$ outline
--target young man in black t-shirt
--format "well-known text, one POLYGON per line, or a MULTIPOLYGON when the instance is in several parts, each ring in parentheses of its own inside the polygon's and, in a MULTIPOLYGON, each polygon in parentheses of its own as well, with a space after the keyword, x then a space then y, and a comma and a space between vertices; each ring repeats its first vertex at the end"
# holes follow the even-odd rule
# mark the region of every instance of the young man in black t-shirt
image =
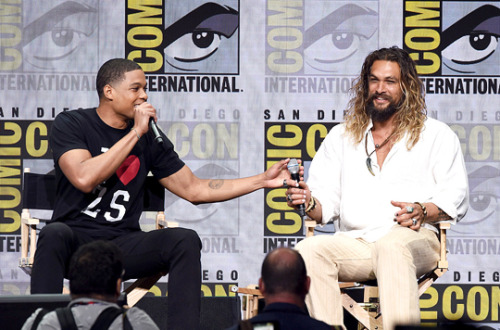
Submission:
POLYGON ((31 293, 60 293, 71 255, 81 244, 98 239, 110 240, 119 246, 125 257, 125 279, 147 276, 162 271, 169 271, 168 290, 169 294, 168 317, 169 329, 197 329, 199 325, 201 274, 200 254, 201 242, 195 231, 182 228, 142 232, 139 226, 145 178, 150 171, 167 190, 195 204, 223 201, 247 194, 261 188, 279 188, 289 176, 286 166, 288 160, 282 160, 263 173, 247 178, 228 180, 200 179, 180 160, 168 138, 160 132, 165 143, 158 145, 149 131, 150 117, 156 121, 156 110, 147 100, 145 75, 139 65, 132 61, 123 59, 114 59, 105 63, 98 71, 96 83, 100 103, 97 108, 74 110, 59 114, 54 121, 50 142, 54 157, 57 187, 57 197, 52 221, 40 233, 31 279, 31 293))

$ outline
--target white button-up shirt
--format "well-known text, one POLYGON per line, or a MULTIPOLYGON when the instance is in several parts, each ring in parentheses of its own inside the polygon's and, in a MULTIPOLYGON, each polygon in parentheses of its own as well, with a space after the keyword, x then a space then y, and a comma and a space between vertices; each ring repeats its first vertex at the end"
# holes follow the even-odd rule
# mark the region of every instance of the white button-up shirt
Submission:
MULTIPOLYGON (((326 223, 334 219, 337 232, 343 232, 349 236, 362 238, 370 242, 375 241, 387 233, 394 224, 395 213, 400 209, 392 205, 390 201, 433 203, 453 218, 448 222, 455 223, 465 215, 468 207, 468 185, 467 174, 458 138, 447 125, 431 118, 427 118, 424 128, 416 145, 409 151, 406 146, 407 136, 393 145, 383 164, 382 169, 378 166, 376 152, 371 155, 372 168, 375 176, 370 173, 366 164, 367 157, 364 138, 361 143, 354 145, 352 140, 345 132, 345 124, 340 124, 333 127, 321 145, 310 166, 308 184, 313 196, 319 200, 322 206, 322 222, 326 223)), ((369 153, 375 149, 372 134, 368 133, 367 149, 369 153)), ((436 231, 434 226, 427 223, 423 226, 436 231)), ((371 123, 367 130, 371 130, 371 123)))

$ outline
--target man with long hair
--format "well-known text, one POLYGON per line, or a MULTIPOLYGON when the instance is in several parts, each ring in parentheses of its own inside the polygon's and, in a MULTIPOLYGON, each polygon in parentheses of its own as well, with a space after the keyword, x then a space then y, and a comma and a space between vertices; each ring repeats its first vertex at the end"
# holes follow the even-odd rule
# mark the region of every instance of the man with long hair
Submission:
POLYGON ((468 207, 468 188, 467 175, 458 138, 447 125, 427 116, 423 85, 417 74, 414 62, 407 52, 397 47, 375 50, 365 59, 360 76, 352 90, 353 94, 344 123, 335 126, 325 139, 311 163, 308 182, 287 190, 289 205, 295 207, 305 199, 307 215, 319 223, 334 221, 335 235, 320 235, 303 240, 296 247, 304 257, 312 284, 306 301, 312 316, 331 324, 343 324, 342 305, 338 281, 364 281, 377 278, 385 330, 391 330, 397 325, 418 324, 420 319, 417 277, 433 269, 437 263, 439 247, 436 225, 439 221, 457 222, 464 216, 468 207))

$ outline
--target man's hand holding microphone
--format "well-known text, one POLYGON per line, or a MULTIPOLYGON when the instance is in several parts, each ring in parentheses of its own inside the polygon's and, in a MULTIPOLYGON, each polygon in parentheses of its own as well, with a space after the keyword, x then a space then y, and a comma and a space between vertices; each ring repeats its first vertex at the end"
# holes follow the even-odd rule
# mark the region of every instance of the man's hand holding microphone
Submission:
POLYGON ((133 130, 136 130, 139 138, 144 134, 146 134, 149 129, 151 130, 154 137, 155 142, 159 144, 163 144, 163 139, 160 133, 156 123, 157 118, 156 115, 156 110, 150 103, 144 102, 143 103, 134 105, 135 116, 134 114, 134 120, 135 124, 133 130), (139 127, 148 127, 143 133, 139 133, 139 127), (147 120, 147 123, 144 123, 144 120, 147 120))
POLYGON ((311 197, 310 191, 308 190, 307 185, 303 180, 303 175, 304 173, 303 166, 300 166, 300 160, 298 161, 295 159, 291 159, 287 166, 292 180, 285 180, 283 184, 285 188, 288 188, 286 192, 286 197, 288 206, 295 208, 303 220, 306 216, 306 206, 309 202, 311 197))

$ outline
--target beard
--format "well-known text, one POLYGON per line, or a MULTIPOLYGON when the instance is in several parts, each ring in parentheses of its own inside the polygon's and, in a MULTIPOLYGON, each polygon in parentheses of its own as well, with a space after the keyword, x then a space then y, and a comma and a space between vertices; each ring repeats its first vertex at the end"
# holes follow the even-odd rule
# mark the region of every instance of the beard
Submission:
POLYGON ((365 108, 366 113, 370 116, 373 122, 385 122, 393 115, 398 111, 399 105, 397 104, 391 99, 389 105, 385 108, 380 110, 375 107, 374 102, 375 97, 376 98, 380 96, 378 94, 374 94, 369 99, 365 108))

